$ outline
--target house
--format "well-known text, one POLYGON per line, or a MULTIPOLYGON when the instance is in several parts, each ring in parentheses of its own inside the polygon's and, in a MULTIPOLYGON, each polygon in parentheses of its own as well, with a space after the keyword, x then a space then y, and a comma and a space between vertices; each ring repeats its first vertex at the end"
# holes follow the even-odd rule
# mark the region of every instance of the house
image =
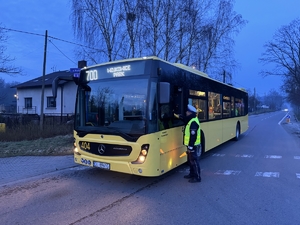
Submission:
MULTIPOLYGON (((55 78, 59 76, 71 76, 74 74, 69 71, 58 71, 45 75, 44 84, 44 102, 43 113, 46 115, 55 115, 60 116, 73 115, 75 110, 75 102, 77 86, 73 81, 60 81, 57 91, 57 96, 58 97, 54 98, 52 92, 52 83, 55 78)), ((17 113, 26 114, 41 114, 41 107, 42 85, 42 76, 17 85, 12 88, 17 88, 17 92, 15 96, 17 101, 17 113)))

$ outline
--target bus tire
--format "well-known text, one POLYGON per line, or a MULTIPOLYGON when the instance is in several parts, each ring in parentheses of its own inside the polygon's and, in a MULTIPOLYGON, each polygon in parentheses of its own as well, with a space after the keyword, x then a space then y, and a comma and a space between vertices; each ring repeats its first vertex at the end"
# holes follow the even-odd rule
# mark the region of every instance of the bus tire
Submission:
POLYGON ((236 135, 234 139, 236 141, 238 141, 240 137, 240 125, 241 124, 237 123, 236 128, 236 135))

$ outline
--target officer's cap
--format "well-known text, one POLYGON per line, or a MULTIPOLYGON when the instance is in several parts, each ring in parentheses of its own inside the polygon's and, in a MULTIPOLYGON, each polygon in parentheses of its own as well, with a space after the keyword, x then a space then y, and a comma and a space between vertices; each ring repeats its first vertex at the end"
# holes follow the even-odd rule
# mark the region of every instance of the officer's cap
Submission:
POLYGON ((196 113, 197 111, 195 107, 189 104, 188 103, 187 109, 188 111, 196 113))

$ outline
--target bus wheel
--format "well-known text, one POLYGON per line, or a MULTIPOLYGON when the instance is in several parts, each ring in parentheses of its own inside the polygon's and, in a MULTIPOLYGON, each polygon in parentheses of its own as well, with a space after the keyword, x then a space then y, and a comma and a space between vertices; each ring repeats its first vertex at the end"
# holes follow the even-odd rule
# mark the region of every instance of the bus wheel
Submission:
POLYGON ((236 127, 236 132, 235 141, 238 141, 240 137, 240 124, 238 123, 236 127))

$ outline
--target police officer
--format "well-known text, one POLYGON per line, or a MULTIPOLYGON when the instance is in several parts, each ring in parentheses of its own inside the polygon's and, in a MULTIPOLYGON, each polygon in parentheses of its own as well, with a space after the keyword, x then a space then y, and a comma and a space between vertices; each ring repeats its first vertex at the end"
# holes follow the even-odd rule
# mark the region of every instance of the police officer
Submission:
POLYGON ((186 150, 188 161, 188 163, 190 167, 190 173, 188 174, 183 177, 190 180, 187 180, 191 183, 201 182, 200 169, 200 165, 199 160, 197 156, 197 148, 201 147, 200 124, 197 115, 196 116, 197 111, 195 107, 191 105, 188 105, 187 108, 186 115, 183 119, 185 124, 184 135, 183 137, 184 145, 187 146, 187 152, 186 150))

